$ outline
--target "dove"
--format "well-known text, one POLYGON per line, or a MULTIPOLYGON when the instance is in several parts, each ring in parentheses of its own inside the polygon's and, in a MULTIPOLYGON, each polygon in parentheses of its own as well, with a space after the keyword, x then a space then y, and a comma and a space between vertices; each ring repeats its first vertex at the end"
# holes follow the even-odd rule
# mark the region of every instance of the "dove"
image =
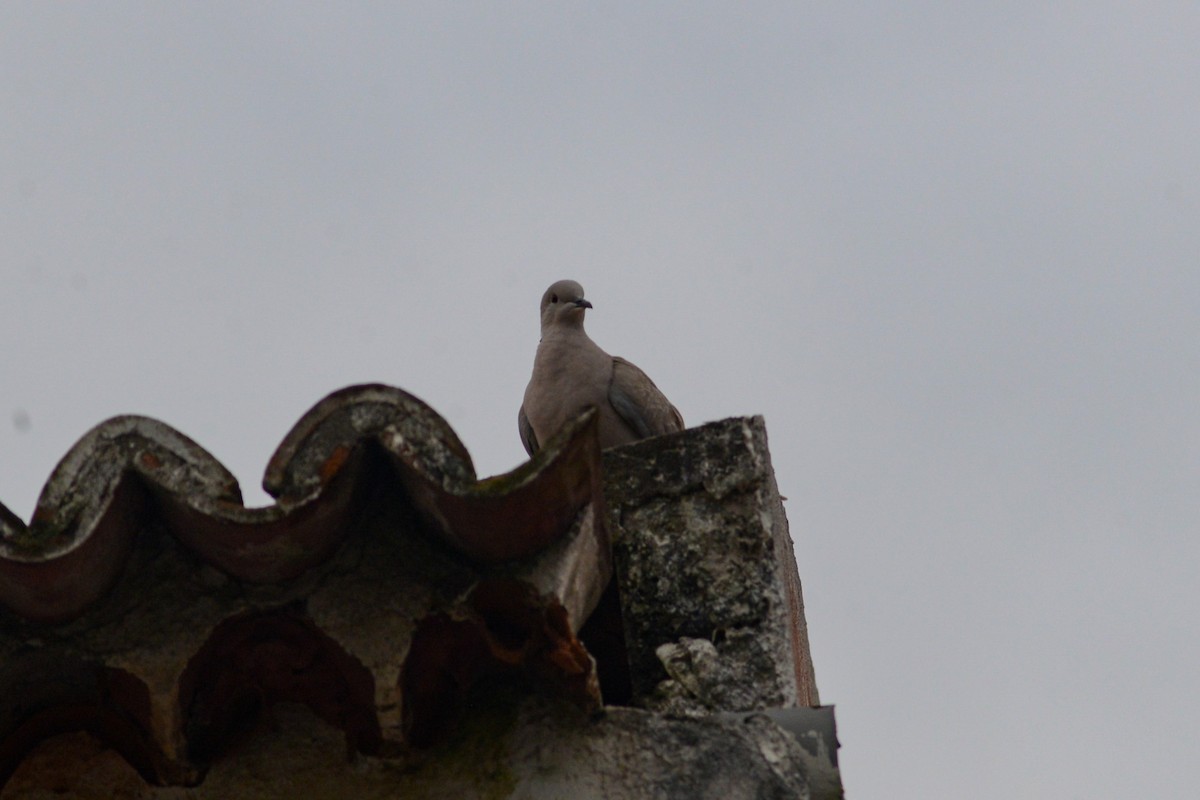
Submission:
POLYGON ((532 375, 526 389, 518 417, 519 432, 527 453, 531 456, 560 429, 590 406, 598 408, 599 445, 604 449, 683 429, 685 424, 679 412, 641 369, 623 358, 611 356, 592 341, 584 330, 584 312, 594 306, 584 298, 583 286, 573 280, 562 280, 551 285, 542 296, 540 307, 541 337, 535 356, 532 375))

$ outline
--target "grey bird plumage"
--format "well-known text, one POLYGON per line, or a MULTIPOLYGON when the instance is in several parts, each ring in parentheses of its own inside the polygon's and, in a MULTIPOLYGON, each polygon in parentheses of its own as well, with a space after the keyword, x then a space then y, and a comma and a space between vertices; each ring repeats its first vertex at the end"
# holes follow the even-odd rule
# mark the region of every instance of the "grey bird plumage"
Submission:
POLYGON ((611 356, 594 343, 583 330, 584 312, 593 305, 585 299, 582 286, 575 281, 563 280, 555 283, 546 290, 541 301, 541 337, 535 357, 533 370, 518 416, 519 431, 526 450, 531 456, 556 432, 591 405, 599 411, 599 441, 603 449, 682 429, 685 425, 680 414, 644 372, 625 359, 611 356))

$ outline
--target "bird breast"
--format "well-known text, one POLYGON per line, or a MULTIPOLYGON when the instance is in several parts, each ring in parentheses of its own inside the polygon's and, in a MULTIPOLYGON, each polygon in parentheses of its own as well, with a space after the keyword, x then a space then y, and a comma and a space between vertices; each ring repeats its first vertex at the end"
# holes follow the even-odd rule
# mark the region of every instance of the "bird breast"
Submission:
POLYGON ((588 407, 607 405, 607 395, 613 369, 611 357, 589 341, 590 347, 551 338, 540 343, 536 354, 533 375, 524 397, 525 412, 539 441, 544 443, 568 422, 576 417, 588 407))

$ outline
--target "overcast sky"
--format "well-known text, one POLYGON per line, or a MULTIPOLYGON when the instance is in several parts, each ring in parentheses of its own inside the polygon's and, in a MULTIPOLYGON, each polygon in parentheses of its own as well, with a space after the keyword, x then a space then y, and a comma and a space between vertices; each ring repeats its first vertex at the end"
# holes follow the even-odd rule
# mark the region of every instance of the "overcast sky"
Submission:
POLYGON ((763 413, 798 552, 821 699, 837 705, 844 782, 852 798, 1190 798, 1200 785, 1200 625, 1200 5, 1180 3, 1006 3, 577 4, 0 3, 0 501, 27 520, 55 463, 89 427, 118 412, 154 415, 195 439, 237 474, 250 505, 269 502, 257 485, 273 448, 307 408, 344 384, 383 381, 428 400, 459 432, 483 476, 509 470, 524 459, 515 419, 536 346, 539 295, 555 278, 579 279, 593 304, 587 328, 598 344, 643 366, 691 423, 763 413))

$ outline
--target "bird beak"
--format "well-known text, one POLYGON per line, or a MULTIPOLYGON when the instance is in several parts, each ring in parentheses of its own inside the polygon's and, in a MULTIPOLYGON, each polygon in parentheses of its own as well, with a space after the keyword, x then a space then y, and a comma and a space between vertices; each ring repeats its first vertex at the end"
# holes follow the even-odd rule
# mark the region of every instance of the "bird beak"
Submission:
POLYGON ((584 299, 580 299, 573 302, 579 308, 593 308, 592 304, 588 301, 584 299))

